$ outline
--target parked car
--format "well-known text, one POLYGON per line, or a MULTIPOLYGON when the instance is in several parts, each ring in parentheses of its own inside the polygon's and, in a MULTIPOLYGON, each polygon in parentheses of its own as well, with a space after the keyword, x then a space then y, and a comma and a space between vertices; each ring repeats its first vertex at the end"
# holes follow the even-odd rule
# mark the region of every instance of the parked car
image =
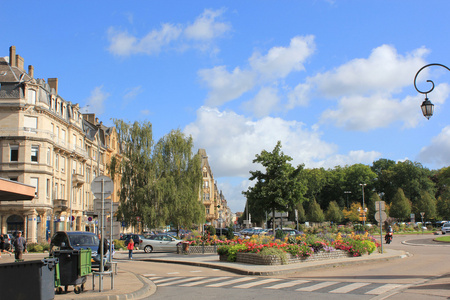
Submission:
POLYGON ((177 245, 183 241, 178 239, 174 237, 167 234, 162 234, 160 235, 156 235, 152 236, 147 239, 143 239, 141 243, 139 244, 139 248, 140 250, 144 250, 146 253, 150 253, 154 251, 177 251, 177 245))
MULTIPOLYGON (((126 234, 124 240, 126 241, 130 239, 131 237, 133 240, 135 248, 139 248, 139 246, 143 239, 145 239, 146 238, 142 235, 134 234, 126 234)), ((125 246, 127 246, 127 242, 125 244, 125 246)))
POLYGON ((441 228, 442 234, 446 234, 446 233, 450 232, 450 223, 444 223, 441 228))
MULTIPOLYGON (((50 247, 50 252, 51 256, 55 250, 70 250, 91 249, 92 263, 92 268, 99 268, 100 264, 100 261, 97 256, 98 254, 98 249, 100 241, 96 234, 91 232, 75 231, 59 231, 54 234, 51 240, 50 247)), ((105 270, 109 270, 109 266, 105 264, 105 270)))
POLYGON ((3 239, 4 245, 4 250, 8 251, 12 251, 13 237, 11 234, 3 234, 1 238, 3 239))

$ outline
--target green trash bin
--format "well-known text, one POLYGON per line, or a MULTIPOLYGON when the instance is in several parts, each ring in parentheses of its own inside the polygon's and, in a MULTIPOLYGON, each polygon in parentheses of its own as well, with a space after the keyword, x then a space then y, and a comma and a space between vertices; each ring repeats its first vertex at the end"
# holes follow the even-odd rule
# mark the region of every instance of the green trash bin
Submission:
MULTIPOLYGON (((53 256, 59 260, 59 283, 56 290, 58 294, 62 293, 64 286, 64 291, 67 292, 68 290, 68 286, 73 285, 74 287, 74 292, 77 294, 84 290, 86 280, 86 276, 91 273, 91 249, 85 249, 87 250, 81 249, 83 250, 58 250, 53 252, 53 256)), ((55 283, 57 281, 55 278, 55 283)))

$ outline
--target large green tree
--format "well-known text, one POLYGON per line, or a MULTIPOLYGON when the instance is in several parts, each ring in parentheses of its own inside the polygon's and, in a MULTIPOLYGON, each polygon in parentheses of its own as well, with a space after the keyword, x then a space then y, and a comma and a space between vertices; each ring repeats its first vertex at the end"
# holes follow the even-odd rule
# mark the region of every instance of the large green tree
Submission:
MULTIPOLYGON (((301 179, 300 176, 303 169, 303 164, 295 168, 288 162, 293 159, 281 151, 281 143, 279 140, 272 152, 264 150, 253 159, 253 163, 257 163, 263 165, 264 171, 250 171, 251 174, 250 181, 256 181, 254 186, 243 192, 247 199, 249 207, 249 212, 253 215, 263 216, 267 212, 272 212, 274 216, 276 211, 281 212, 292 211, 298 203, 303 201, 306 190, 306 186, 301 179)), ((273 228, 275 231, 275 222, 273 222, 273 228)))
POLYGON ((190 227, 194 224, 204 223, 204 208, 202 204, 198 199, 199 191, 202 182, 201 163, 201 157, 197 154, 193 155, 193 142, 192 137, 187 137, 179 130, 173 130, 162 138, 155 146, 153 157, 156 179, 155 187, 157 199, 167 207, 167 223, 173 225, 177 230, 181 227, 190 227))
POLYGON ((406 220, 410 217, 411 211, 411 204, 410 200, 406 197, 402 189, 398 188, 397 192, 394 196, 389 210, 389 216, 392 217, 396 218, 400 220, 406 220))
POLYGON ((336 201, 331 201, 326 212, 326 219, 334 223, 341 223, 344 217, 343 213, 339 207, 336 201))
POLYGON ((325 216, 320 206, 314 198, 313 201, 309 203, 308 211, 307 213, 307 217, 308 221, 320 223, 325 221, 325 216))

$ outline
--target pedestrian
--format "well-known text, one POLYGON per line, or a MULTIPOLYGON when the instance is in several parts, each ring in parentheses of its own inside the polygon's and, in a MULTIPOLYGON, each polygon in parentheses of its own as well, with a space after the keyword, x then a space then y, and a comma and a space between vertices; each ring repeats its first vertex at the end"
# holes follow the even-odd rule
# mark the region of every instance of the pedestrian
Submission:
POLYGON ((1 253, 4 252, 8 253, 11 256, 12 255, 11 252, 8 251, 8 247, 6 242, 5 241, 6 239, 4 235, 2 234, 0 234, 0 259, 1 257, 1 253))
POLYGON ((111 245, 112 249, 112 254, 111 258, 113 259, 115 254, 115 243, 113 239, 112 243, 112 247, 111 245))
POLYGON ((132 237, 130 237, 127 243, 127 248, 129 252, 129 259, 132 259, 132 255, 134 247, 134 242, 132 237))
POLYGON ((15 259, 16 261, 23 260, 22 256, 24 252, 27 253, 26 242, 26 241, 22 236, 22 232, 18 230, 17 235, 14 241, 14 247, 15 259))

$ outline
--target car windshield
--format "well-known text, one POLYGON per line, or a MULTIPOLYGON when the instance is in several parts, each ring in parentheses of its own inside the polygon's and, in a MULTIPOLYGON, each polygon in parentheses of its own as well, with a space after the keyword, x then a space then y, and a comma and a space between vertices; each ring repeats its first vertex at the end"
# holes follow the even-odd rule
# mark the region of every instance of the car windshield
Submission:
POLYGON ((97 236, 93 235, 88 235, 80 233, 81 234, 71 234, 69 235, 70 243, 73 246, 98 246, 99 242, 99 240, 97 236))

